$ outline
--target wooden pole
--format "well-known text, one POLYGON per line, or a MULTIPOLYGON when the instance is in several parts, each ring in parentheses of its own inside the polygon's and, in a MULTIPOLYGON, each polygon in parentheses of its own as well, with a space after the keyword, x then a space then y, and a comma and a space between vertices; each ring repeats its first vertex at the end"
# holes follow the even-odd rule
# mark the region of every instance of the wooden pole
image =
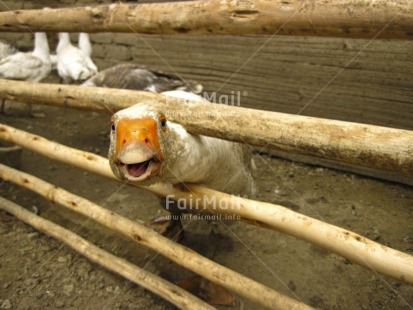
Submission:
POLYGON ((95 245, 76 234, 52 222, 35 215, 22 207, 0 196, 0 209, 7 212, 44 233, 57 239, 64 243, 93 262, 100 265, 109 270, 120 275, 129 280, 160 296, 166 300, 172 303, 181 309, 215 309, 215 308, 179 287, 129 262, 101 249, 95 245))
POLYGON ((207 103, 186 101, 149 92, 63 85, 57 84, 33 84, 28 82, 0 80, 0 98, 14 100, 34 104, 43 104, 74 108, 106 113, 112 113, 140 102, 145 102, 157 106, 162 109, 170 120, 182 124, 187 130, 191 132, 278 150, 293 153, 299 154, 383 170, 413 175, 413 131, 397 129, 340 121, 228 106, 220 104, 211 105, 207 103))
MULTIPOLYGON (((368 268, 406 282, 413 284, 413 256, 404 253, 379 244, 353 232, 323 222, 292 211, 287 208, 277 205, 240 198, 195 185, 188 185, 187 191, 161 184, 157 184, 145 188, 161 196, 168 196, 174 199, 185 199, 187 206, 191 205, 191 200, 199 203, 192 204, 192 208, 199 211, 206 210, 213 213, 238 216, 249 223, 261 226, 288 234, 309 242, 368 268)), ((107 160, 97 155, 70 148, 29 133, 4 125, 0 125, 0 139, 14 143, 50 158, 114 179, 107 160)), ((0 172, 0 176, 4 178, 4 173, 0 172)), ((21 185, 25 186, 24 180, 21 185)))
POLYGON ((206 35, 250 34, 348 37, 355 38, 372 38, 380 32, 379 38, 413 39, 412 1, 382 0, 327 0, 303 1, 299 0, 279 1, 253 0, 234 1, 226 0, 210 0, 148 4, 117 4, 88 7, 42 10, 21 10, 0 13, 0 31, 9 31, 24 32, 33 31, 56 32, 64 31, 73 32, 131 32, 149 34, 183 34, 206 35))
POLYGON ((167 257, 176 263, 192 271, 199 274, 207 279, 243 296, 266 308, 273 309, 312 309, 312 308, 293 299, 283 295, 261 284, 212 261, 186 247, 176 243, 141 224, 128 219, 117 214, 112 211, 107 210, 91 202, 86 199, 75 195, 61 188, 28 174, 0 164, 0 174, 3 179, 17 184, 37 193, 52 202, 63 206, 94 220, 110 229, 122 234, 128 237, 134 241, 151 249, 167 257))

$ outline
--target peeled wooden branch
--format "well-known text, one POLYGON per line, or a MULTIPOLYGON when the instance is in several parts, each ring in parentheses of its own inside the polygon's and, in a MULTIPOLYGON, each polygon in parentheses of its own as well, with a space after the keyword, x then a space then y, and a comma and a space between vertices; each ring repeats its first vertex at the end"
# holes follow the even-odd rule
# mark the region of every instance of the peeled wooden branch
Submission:
MULTIPOLYGON (((320 247, 330 251, 368 268, 406 282, 413 284, 413 257, 404 253, 379 244, 353 232, 323 222, 292 211, 282 206, 240 198, 236 197, 195 185, 188 185, 188 191, 184 191, 174 187, 168 187, 160 184, 145 188, 161 196, 168 196, 174 199, 185 199, 189 207, 191 201, 199 201, 192 205, 193 210, 205 210, 214 213, 238 216, 250 223, 283 232, 312 243, 320 247)), ((4 125, 0 125, 0 139, 16 144, 53 159, 114 179, 107 160, 94 154, 73 149, 32 134, 4 125)))
POLYGON ((151 103, 162 108, 169 119, 182 125, 190 132, 241 142, 288 152, 295 153, 389 171, 404 173, 413 175, 413 131, 404 130, 354 123, 250 109, 217 104, 212 107, 208 103, 186 101, 149 92, 72 86, 55 84, 34 84, 27 82, 0 80, 0 98, 10 99, 28 103, 61 106, 106 113, 111 113, 139 102, 151 103))
POLYGON ((222 0, 210 0, 167 3, 145 4, 117 4, 89 7, 43 10, 23 10, 0 13, 0 31, 17 31, 21 32, 38 31, 57 32, 61 31, 78 32, 132 32, 150 34, 205 34, 210 35, 249 34, 319 36, 331 36, 361 38, 371 38, 381 31, 380 38, 413 39, 412 5, 410 1, 384 0, 318 0, 309 2, 297 0, 281 1, 249 0, 238 1, 222 0))
POLYGON ((128 237, 138 243, 158 252, 178 264, 188 269, 201 275, 207 279, 241 295, 267 308, 274 309, 312 309, 312 308, 279 293, 263 285, 214 262, 187 248, 168 239, 139 223, 135 222, 103 208, 81 197, 75 195, 63 189, 30 175, 0 164, 0 175, 2 179, 12 182, 35 192, 47 199, 55 203, 59 204, 94 220, 103 225, 128 237))
POLYGON ((179 287, 127 261, 105 251, 74 233, 52 222, 35 215, 18 205, 10 201, 0 197, 0 209, 5 211, 13 215, 19 219, 48 235, 56 238, 93 262, 98 264, 111 271, 118 274, 158 295, 182 309, 216 309, 179 287))

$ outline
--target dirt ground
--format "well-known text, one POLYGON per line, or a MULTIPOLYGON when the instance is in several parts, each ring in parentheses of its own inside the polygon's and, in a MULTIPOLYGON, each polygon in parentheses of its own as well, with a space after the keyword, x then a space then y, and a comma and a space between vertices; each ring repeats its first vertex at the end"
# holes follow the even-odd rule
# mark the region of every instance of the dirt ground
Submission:
MULTIPOLYGON (((213 260, 312 306, 321 309, 413 309, 413 286, 376 273, 310 244, 277 232, 251 226, 244 223, 235 223, 225 230, 217 246, 213 260)), ((8 214, 0 213, 0 309, 174 309, 172 305, 153 294, 87 260, 59 242, 36 231, 8 214)), ((303 165, 263 155, 256 155, 257 179, 260 191, 258 200, 281 204, 298 212, 353 231, 408 254, 413 254, 413 189, 408 187, 323 168, 303 165)), ((150 193, 134 188, 122 187, 117 183, 50 160, 28 151, 23 151, 20 169, 64 188, 134 220, 147 221, 163 213, 156 197, 150 193)), ((9 183, 1 182, 0 194, 30 210, 38 210, 40 215, 76 232, 106 250, 173 281, 189 277, 191 273, 153 252, 138 246, 125 238, 57 205, 53 205, 34 194, 9 183)), ((0 115, 0 122, 37 134, 66 145, 106 156, 108 148, 109 116, 52 107, 36 107, 42 118, 28 118, 26 108, 7 106, 7 115, 0 115)), ((209 225, 199 220, 185 223, 187 232, 182 244, 204 254, 208 246, 209 225)), ((247 300, 237 296, 235 306, 222 309, 259 309, 247 300)))

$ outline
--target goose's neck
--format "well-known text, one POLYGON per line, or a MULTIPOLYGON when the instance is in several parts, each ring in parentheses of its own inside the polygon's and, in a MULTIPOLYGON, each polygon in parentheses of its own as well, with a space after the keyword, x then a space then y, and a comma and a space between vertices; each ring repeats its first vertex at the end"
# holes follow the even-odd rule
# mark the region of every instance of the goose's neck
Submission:
POLYGON ((195 183, 202 184, 210 188, 236 195, 246 195, 253 198, 256 192, 255 183, 251 173, 251 158, 247 158, 246 150, 239 144, 200 135, 193 135, 187 132, 182 126, 175 124, 171 124, 170 128, 172 134, 165 143, 167 153, 165 157, 165 163, 164 172, 167 177, 165 179, 173 184, 180 183, 195 183))
POLYGON ((33 53, 33 55, 37 56, 43 59, 44 60, 46 60, 50 58, 50 54, 48 42, 47 38, 46 33, 35 33, 35 47, 33 53))
POLYGON ((83 52, 89 56, 91 56, 92 51, 92 47, 90 42, 89 35, 86 33, 80 33, 79 36, 79 47, 83 52))
POLYGON ((167 141, 165 141, 166 160, 165 164, 165 172, 172 183, 178 183, 187 182, 198 183, 203 181, 203 180, 209 172, 205 166, 205 151, 206 146, 202 142, 200 136, 190 134, 180 125, 172 123, 170 126, 170 135, 167 141))
POLYGON ((70 45, 71 45, 71 43, 69 33, 59 33, 59 40, 56 51, 58 53, 63 49, 70 45))

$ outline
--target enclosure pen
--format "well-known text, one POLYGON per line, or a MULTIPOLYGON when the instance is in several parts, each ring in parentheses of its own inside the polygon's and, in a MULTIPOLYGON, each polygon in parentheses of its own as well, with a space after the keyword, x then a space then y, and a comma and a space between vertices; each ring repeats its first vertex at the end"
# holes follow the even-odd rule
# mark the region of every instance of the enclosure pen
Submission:
POLYGON ((142 286, 172 303, 182 309, 192 309, 195 307, 198 309, 206 309, 210 310, 215 308, 192 295, 178 286, 174 285, 155 275, 141 268, 103 250, 72 232, 54 223, 34 214, 20 206, 6 199, 0 197, 0 209, 13 215, 17 218, 39 230, 61 241, 69 246, 92 261, 120 275, 137 284, 142 286))
MULTIPOLYGON (((353 1, 341 0, 287 1, 247 0, 209 0, 143 4, 117 4, 41 10, 23 10, 0 12, 0 32, 114 32, 168 35, 275 35, 413 40, 413 1, 375 0, 353 1)), ((277 151, 400 174, 407 178, 413 176, 413 131, 333 120, 178 99, 148 92, 51 84, 35 84, 28 82, 0 80, 0 98, 31 104, 48 105, 110 114, 135 104, 144 103, 152 105, 165 112, 167 119, 183 126, 189 132, 247 144, 261 149, 269 148, 277 151)), ((380 244, 351 231, 312 218, 279 205, 234 196, 194 184, 179 186, 157 183, 143 188, 163 197, 170 196, 184 201, 198 212, 236 216, 246 223, 281 232, 303 240, 336 254, 371 270, 413 285, 413 256, 380 244)), ((313 309, 300 301, 284 295, 256 281, 218 264, 194 251, 159 234, 146 226, 107 210, 86 199, 24 172, 0 164, 0 179, 20 186, 35 192, 46 199, 91 219, 168 258, 177 264, 263 307, 271 309, 313 309)), ((208 304, 173 284, 101 249, 65 228, 32 214, 17 204, 0 197, 0 209, 9 212, 24 222, 68 245, 91 260, 157 294, 182 309, 215 309, 208 304)), ((13 127, 0 124, 0 140, 15 144, 54 160, 118 181, 111 170, 107 159, 95 154, 68 147, 13 127)))
MULTIPOLYGON (((216 213, 238 215, 249 223, 280 231, 310 242, 368 268, 408 283, 413 284, 413 256, 404 253, 379 244, 353 232, 346 230, 300 214, 283 207, 272 204, 240 198, 234 200, 232 196, 217 191, 194 185, 187 184, 188 190, 181 190, 177 187, 170 187, 159 183, 148 187, 143 187, 161 196, 173 195, 177 199, 185 199, 188 205, 197 198, 199 203, 191 205, 195 209, 216 213), (203 201, 212 201, 211 197, 218 199, 222 204, 207 205, 203 201)), ((67 147, 38 136, 4 125, 0 125, 0 140, 11 142, 50 158, 112 179, 116 179, 111 170, 107 159, 94 154, 67 147)), ((0 170, 0 176, 7 179, 4 170, 0 170)), ((23 181, 20 185, 26 185, 23 181)))
POLYGON ((136 242, 158 252, 167 257, 176 263, 190 270, 199 274, 213 282, 223 286, 247 298, 264 307, 271 309, 312 309, 312 308, 293 299, 283 295, 263 285, 214 262, 179 244, 155 232, 142 224, 135 222, 103 208, 87 200, 30 175, 0 164, 0 174, 1 178, 27 188, 39 194, 52 202, 57 203, 92 219, 109 228, 126 236, 136 242))
POLYGON ((148 92, 90 87, 83 87, 55 84, 36 84, 36 88, 28 82, 0 80, 0 98, 14 100, 27 103, 68 107, 110 114, 139 102, 149 103, 163 110, 168 119, 184 126, 189 132, 206 135, 268 148, 363 166, 381 170, 397 172, 407 175, 413 175, 413 131, 355 123, 266 111, 199 102, 193 102, 148 92))
POLYGON ((382 1, 373 0, 353 1, 344 0, 302 1, 298 0, 280 1, 252 0, 232 1, 210 0, 208 1, 194 1, 148 4, 117 4, 87 7, 41 10, 21 10, 0 13, 0 31, 37 31, 58 32, 62 31, 77 32, 81 29, 85 32, 131 32, 149 34, 204 34, 209 35, 242 34, 265 34, 313 36, 328 36, 362 38, 371 38, 378 33, 380 38, 413 39, 412 2, 392 0, 382 1))

